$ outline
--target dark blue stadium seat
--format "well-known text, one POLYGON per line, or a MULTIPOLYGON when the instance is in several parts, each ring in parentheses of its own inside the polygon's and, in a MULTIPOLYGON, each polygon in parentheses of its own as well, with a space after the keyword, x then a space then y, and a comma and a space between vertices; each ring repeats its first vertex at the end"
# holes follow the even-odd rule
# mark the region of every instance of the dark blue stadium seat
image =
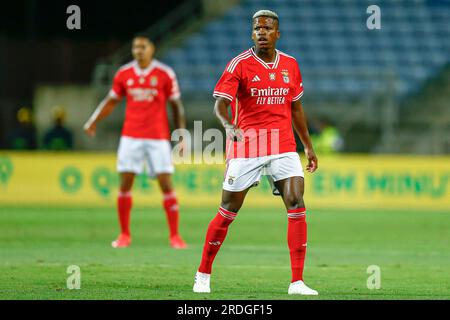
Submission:
POLYGON ((397 87, 401 93, 407 93, 420 88, 421 84, 449 61, 450 43, 450 29, 447 24, 450 19, 450 2, 442 0, 413 1, 403 0, 387 0, 382 2, 382 30, 367 30, 366 25, 367 14, 364 9, 373 4, 373 0, 348 0, 342 1, 314 0, 244 0, 238 5, 232 8, 221 18, 208 24, 201 30, 190 37, 177 48, 169 51, 162 59, 180 70, 180 84, 185 91, 210 91, 230 59, 251 46, 251 16, 256 10, 264 8, 274 10, 279 14, 282 37, 279 43, 280 49, 297 58, 301 67, 305 84, 309 90, 315 90, 332 94, 341 93, 356 94, 379 87, 383 81, 382 70, 388 70, 395 73, 400 81, 397 87), (357 78, 360 73, 368 71, 376 77, 380 74, 380 81, 374 78, 363 80, 357 78), (337 86, 334 71, 347 74, 337 86), (201 76, 198 67, 213 71, 201 76))

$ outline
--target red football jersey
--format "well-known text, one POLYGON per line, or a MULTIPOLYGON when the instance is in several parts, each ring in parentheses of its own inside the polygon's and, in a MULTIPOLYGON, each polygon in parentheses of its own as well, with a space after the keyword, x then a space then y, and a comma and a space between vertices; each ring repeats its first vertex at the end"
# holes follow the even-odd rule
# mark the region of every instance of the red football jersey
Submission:
POLYGON ((276 49, 276 57, 273 63, 266 63, 255 54, 253 47, 237 56, 230 61, 215 88, 213 96, 229 99, 231 104, 233 124, 237 125, 244 133, 244 139, 240 142, 227 141, 227 158, 248 158, 296 151, 296 145, 291 122, 291 102, 300 99, 303 94, 303 88, 300 70, 296 59, 276 49))
POLYGON ((159 139, 170 140, 170 131, 167 113, 166 106, 168 100, 174 100, 180 98, 180 92, 175 73, 170 67, 154 59, 146 69, 141 69, 135 60, 121 67, 117 72, 114 78, 110 96, 117 98, 121 98, 126 97, 126 106, 125 119, 121 135, 136 138, 159 139))

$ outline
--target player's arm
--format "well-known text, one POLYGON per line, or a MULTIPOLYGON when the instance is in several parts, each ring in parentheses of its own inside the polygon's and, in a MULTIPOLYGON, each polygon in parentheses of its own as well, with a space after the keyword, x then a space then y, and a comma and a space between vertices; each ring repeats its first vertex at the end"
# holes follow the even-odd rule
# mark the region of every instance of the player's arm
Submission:
MULTIPOLYGON (((186 127, 186 122, 185 118, 184 107, 180 99, 170 99, 169 102, 172 108, 172 112, 175 129, 185 129, 186 127)), ((179 139, 180 147, 180 155, 183 155, 185 150, 186 146, 183 140, 183 135, 180 135, 179 139)))
POLYGON ((300 100, 292 101, 292 122, 295 130, 300 138, 302 143, 303 143, 304 147, 305 154, 308 160, 308 164, 306 168, 311 173, 315 171, 318 167, 318 160, 313 149, 311 139, 308 130, 306 116, 304 113, 302 105, 300 100))
POLYGON ((230 100, 219 96, 216 100, 214 108, 214 112, 216 116, 224 128, 226 132, 228 138, 239 142, 242 138, 242 132, 237 126, 233 124, 229 117, 228 108, 231 102, 230 100))
POLYGON ((87 135, 91 136, 95 136, 97 123, 107 117, 113 110, 117 104, 121 100, 110 96, 106 96, 101 102, 88 120, 85 124, 83 128, 87 135))
POLYGON ((186 123, 185 116, 184 107, 180 99, 169 100, 172 110, 173 118, 175 129, 185 129, 186 127, 186 123))

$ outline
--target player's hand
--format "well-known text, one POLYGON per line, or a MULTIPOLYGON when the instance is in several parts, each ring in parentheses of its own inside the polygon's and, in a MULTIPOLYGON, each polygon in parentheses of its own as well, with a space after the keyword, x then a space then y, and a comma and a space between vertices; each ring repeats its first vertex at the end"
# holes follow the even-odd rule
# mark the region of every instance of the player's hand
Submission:
POLYGON ((243 133, 241 129, 232 124, 228 124, 230 123, 224 125, 224 126, 226 133, 227 139, 229 139, 233 141, 242 141, 243 137, 243 133))
POLYGON ((305 153, 307 160, 308 158, 308 163, 306 167, 306 170, 311 173, 312 173, 317 170, 318 166, 318 160, 313 149, 311 148, 312 149, 305 148, 305 153))
POLYGON ((185 144, 184 140, 180 140, 179 145, 178 143, 179 147, 179 156, 181 157, 183 156, 186 149, 186 142, 185 144))
POLYGON ((93 123, 87 122, 84 126, 83 128, 86 134, 91 137, 94 137, 96 133, 96 124, 94 121, 93 123))

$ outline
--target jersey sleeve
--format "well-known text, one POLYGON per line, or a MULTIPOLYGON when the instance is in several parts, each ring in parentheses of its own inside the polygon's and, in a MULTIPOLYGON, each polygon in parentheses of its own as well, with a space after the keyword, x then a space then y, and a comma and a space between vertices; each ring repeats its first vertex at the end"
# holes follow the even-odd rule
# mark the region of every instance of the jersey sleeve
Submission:
POLYGON ((170 101, 179 99, 181 96, 181 94, 177 78, 175 72, 171 69, 167 70, 167 74, 169 78, 168 84, 166 87, 166 95, 170 101))
POLYGON ((116 73, 113 79, 113 82, 112 87, 109 93, 109 96, 116 99, 120 99, 124 97, 126 95, 126 91, 122 78, 123 78, 121 73, 120 71, 116 73))
POLYGON ((214 90, 213 95, 214 98, 222 97, 227 99, 233 101, 236 95, 238 90, 241 77, 241 73, 242 67, 240 63, 233 65, 232 60, 227 66, 221 77, 217 83, 214 90))
POLYGON ((294 74, 294 90, 293 97, 292 101, 296 101, 300 99, 302 97, 303 93, 303 86, 301 73, 297 61, 295 61, 294 74))

